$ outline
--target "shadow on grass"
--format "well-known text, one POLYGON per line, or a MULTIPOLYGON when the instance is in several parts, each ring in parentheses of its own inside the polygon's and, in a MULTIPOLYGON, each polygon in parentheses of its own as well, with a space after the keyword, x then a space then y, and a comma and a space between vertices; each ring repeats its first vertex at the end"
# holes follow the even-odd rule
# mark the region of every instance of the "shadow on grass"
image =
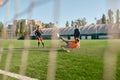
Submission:
MULTIPOLYGON (((34 51, 47 52, 51 51, 49 49, 39 48, 27 48, 29 49, 21 48, 13 48, 14 51, 21 51, 25 50, 34 51)), ((4 48, 4 51, 8 51, 10 49, 8 48, 4 48)))
POLYGON ((59 49, 56 51, 61 52, 66 52, 66 51, 62 49, 59 49))
MULTIPOLYGON (((21 51, 25 50, 34 51, 46 52, 50 52, 50 48, 39 48, 35 47, 37 48, 26 48, 28 49, 22 48, 11 48, 15 51, 21 51)), ((62 52, 66 52, 66 50, 60 49, 53 49, 53 51, 62 52)), ((9 48, 4 48, 4 51, 9 51, 9 48)))

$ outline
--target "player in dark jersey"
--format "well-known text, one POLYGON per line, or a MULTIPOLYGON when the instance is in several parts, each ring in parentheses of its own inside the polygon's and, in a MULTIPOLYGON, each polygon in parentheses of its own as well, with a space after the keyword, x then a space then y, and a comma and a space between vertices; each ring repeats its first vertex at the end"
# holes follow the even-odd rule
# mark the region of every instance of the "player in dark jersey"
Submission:
POLYGON ((75 25, 74 34, 74 39, 79 38, 80 38, 80 30, 78 29, 78 25, 75 25))
POLYGON ((42 31, 38 25, 37 24, 37 29, 35 31, 35 35, 37 36, 38 42, 38 48, 40 47, 40 43, 41 41, 43 48, 44 46, 44 44, 42 36, 43 31, 42 31))

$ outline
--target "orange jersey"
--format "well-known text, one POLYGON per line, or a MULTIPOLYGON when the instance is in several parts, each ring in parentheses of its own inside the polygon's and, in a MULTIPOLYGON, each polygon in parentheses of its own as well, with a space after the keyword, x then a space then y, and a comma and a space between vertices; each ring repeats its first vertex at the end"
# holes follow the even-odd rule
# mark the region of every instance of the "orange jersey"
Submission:
POLYGON ((69 44, 69 48, 80 48, 79 43, 75 42, 76 41, 71 41, 69 44))

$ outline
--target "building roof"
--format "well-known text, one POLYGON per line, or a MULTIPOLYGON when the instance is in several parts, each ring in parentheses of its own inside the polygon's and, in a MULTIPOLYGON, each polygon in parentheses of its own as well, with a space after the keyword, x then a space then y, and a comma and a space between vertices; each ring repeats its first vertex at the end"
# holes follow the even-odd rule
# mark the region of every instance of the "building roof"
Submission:
MULTIPOLYGON (((107 32, 112 33, 120 33, 120 25, 115 24, 111 25, 107 24, 96 24, 98 25, 94 25, 84 26, 85 27, 81 26, 79 27, 80 33, 83 34, 89 34, 102 33, 109 33, 107 32)), ((52 33, 53 32, 58 31, 60 35, 66 35, 67 34, 72 35, 74 32, 74 27, 69 27, 65 28, 56 28, 58 29, 54 28, 47 28, 43 29, 44 34, 42 35, 51 35, 52 33)))

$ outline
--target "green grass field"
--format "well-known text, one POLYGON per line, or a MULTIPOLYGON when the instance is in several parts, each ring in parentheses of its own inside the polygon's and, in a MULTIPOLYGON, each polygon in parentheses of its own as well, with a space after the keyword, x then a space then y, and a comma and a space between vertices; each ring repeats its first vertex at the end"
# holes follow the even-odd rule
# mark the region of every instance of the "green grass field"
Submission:
MULTIPOLYGON (((74 49, 70 52, 68 53, 64 51, 63 52, 59 46, 57 48, 58 53, 57 54, 57 61, 55 80, 103 80, 103 56, 107 46, 107 41, 105 40, 81 40, 81 48, 79 49, 74 49)), ((39 80, 46 80, 48 65, 48 61, 49 51, 51 47, 51 41, 47 40, 45 42, 45 48, 42 48, 42 47, 38 49, 37 46, 37 41, 31 40, 30 43, 29 53, 27 62, 27 66, 26 73, 25 75, 29 77, 36 78, 39 80)), ((23 47, 23 41, 21 40, 13 40, 14 50, 10 64, 10 70, 8 71, 15 73, 19 73, 21 60, 21 56, 23 47)), ((11 42, 7 40, 5 41, 3 41, 4 49, 0 63, 0 69, 4 70, 5 68, 5 64, 8 51, 8 46, 11 42)), ((119 50, 117 57, 117 67, 115 79, 118 80, 120 80, 120 52, 119 50)), ((9 77, 8 76, 8 80, 17 80, 17 79, 9 77)), ((0 74, 0 80, 2 80, 2 74, 0 74)), ((60 45, 65 43, 60 41, 60 45)))

